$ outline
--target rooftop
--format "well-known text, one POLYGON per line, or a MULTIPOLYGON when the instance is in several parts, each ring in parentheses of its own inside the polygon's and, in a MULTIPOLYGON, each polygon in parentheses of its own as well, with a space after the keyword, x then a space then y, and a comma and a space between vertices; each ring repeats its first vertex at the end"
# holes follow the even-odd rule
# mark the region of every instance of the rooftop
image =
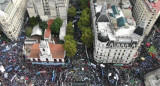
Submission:
POLYGON ((53 20, 49 20, 48 23, 48 27, 45 31, 44 34, 44 38, 49 38, 51 34, 51 30, 50 27, 53 22, 53 20))
MULTIPOLYGON (((64 58, 64 54, 65 52, 63 46, 63 44, 55 44, 49 43, 50 50, 52 55, 52 58, 57 59, 63 59, 64 58)), ((34 43, 31 49, 29 57, 32 58, 40 58, 39 53, 40 55, 39 43, 36 43, 35 45, 34 43)))
POLYGON ((0 0, 0 10, 4 11, 5 9, 8 5, 11 0, 0 0))
POLYGON ((42 30, 39 26, 39 24, 37 24, 37 25, 33 27, 32 33, 31 36, 36 35, 42 35, 42 30))
POLYGON ((160 9, 160 0, 144 0, 144 1, 152 12, 153 12, 152 9, 153 7, 154 11, 154 12, 158 13, 160 9))

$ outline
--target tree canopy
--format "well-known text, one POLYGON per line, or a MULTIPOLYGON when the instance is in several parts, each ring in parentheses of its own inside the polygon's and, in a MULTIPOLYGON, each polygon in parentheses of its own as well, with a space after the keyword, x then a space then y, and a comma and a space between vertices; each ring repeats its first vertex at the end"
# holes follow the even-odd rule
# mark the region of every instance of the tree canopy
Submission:
POLYGON ((67 34, 73 35, 74 32, 73 27, 73 23, 71 22, 70 21, 67 25, 67 34))
POLYGON ((77 48, 77 43, 74 39, 73 35, 67 35, 63 38, 65 39, 64 48, 66 50, 67 56, 72 57, 76 54, 77 50, 76 46, 77 48))
POLYGON ((87 47, 91 47, 91 45, 93 42, 93 34, 91 30, 92 29, 87 29, 83 32, 85 33, 82 33, 82 38, 81 36, 82 43, 86 45, 87 47))
POLYGON ((72 57, 76 54, 77 50, 76 46, 73 39, 72 41, 67 40, 66 42, 65 40, 64 47, 64 48, 66 51, 67 56, 72 57))
POLYGON ((31 17, 30 19, 29 17, 28 25, 33 28, 36 24, 37 25, 39 21, 38 20, 36 17, 31 17))
POLYGON ((63 22, 58 16, 51 25, 51 32, 57 34, 59 34, 60 28, 62 25, 63 22))
POLYGON ((32 27, 26 27, 25 30, 26 32, 26 36, 29 37, 31 36, 32 32, 32 27))
POLYGON ((81 9, 84 9, 88 7, 88 0, 80 0, 81 5, 81 9))
POLYGON ((87 8, 83 10, 81 14, 80 21, 79 19, 78 26, 79 28, 84 27, 89 27, 90 25, 90 12, 89 8, 87 8))
POLYGON ((71 6, 68 10, 68 16, 73 17, 76 15, 76 8, 72 6, 72 8, 71 6))
POLYGON ((66 40, 70 40, 68 41, 73 40, 74 40, 74 39, 73 35, 69 35, 71 34, 67 35, 64 37, 65 42, 66 40))
POLYGON ((45 28, 46 30, 48 26, 46 21, 40 21, 39 23, 39 27, 43 30, 44 33, 45 28))

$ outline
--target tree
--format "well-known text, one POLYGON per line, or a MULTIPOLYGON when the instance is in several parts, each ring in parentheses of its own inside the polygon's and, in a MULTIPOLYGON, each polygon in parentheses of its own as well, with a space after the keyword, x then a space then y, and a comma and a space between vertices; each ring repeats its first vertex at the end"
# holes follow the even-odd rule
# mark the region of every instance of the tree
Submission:
POLYGON ((74 39, 73 35, 69 35, 71 34, 67 35, 64 37, 65 42, 66 41, 68 40, 69 41, 74 40, 74 39))
POLYGON ((78 26, 79 28, 84 27, 89 27, 90 25, 90 12, 89 8, 87 8, 83 10, 81 14, 80 21, 79 19, 78 26))
POLYGON ((92 29, 86 29, 84 33, 82 33, 82 38, 81 36, 82 43, 86 45, 87 47, 91 47, 91 45, 93 41, 93 34, 91 30, 92 29))
POLYGON ((72 57, 76 54, 77 50, 75 43, 75 41, 73 40, 69 41, 68 39, 66 42, 65 40, 64 47, 64 48, 66 51, 67 56, 72 57))
POLYGON ((67 34, 73 35, 74 32, 73 27, 73 23, 71 22, 70 21, 67 25, 67 34))
POLYGON ((71 6, 68 10, 68 16, 73 17, 76 15, 76 8, 72 6, 72 8, 71 6))
POLYGON ((88 29, 92 29, 89 27, 81 27, 80 29, 82 33, 86 33, 84 32, 88 29))
POLYGON ((87 4, 88 4, 88 0, 80 0, 81 5, 81 9, 84 9, 88 7, 87 4))
POLYGON ((39 23, 38 22, 38 21, 36 17, 31 17, 30 19, 29 17, 29 22, 28 23, 31 28, 32 28, 39 23))
POLYGON ((44 33, 45 28, 46 30, 48 26, 46 21, 40 21, 39 23, 39 27, 43 30, 44 33))
POLYGON ((60 28, 62 25, 63 21, 58 17, 58 19, 57 17, 51 25, 51 32, 57 34, 59 34, 60 28))
POLYGON ((31 27, 27 27, 25 28, 26 34, 27 35, 25 36, 30 37, 32 33, 32 28, 31 27))

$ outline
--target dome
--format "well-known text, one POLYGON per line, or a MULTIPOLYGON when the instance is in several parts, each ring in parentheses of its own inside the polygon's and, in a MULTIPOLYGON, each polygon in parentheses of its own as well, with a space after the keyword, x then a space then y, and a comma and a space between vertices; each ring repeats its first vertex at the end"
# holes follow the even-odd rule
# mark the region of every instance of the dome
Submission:
POLYGON ((102 42, 106 42, 110 40, 109 39, 106 31, 105 30, 101 31, 98 35, 98 40, 102 42))

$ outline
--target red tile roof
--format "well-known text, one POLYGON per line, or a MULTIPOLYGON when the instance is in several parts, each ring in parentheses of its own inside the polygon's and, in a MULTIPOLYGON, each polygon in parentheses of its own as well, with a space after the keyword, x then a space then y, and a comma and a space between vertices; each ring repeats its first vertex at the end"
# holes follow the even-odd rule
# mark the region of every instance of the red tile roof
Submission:
POLYGON ((31 49, 29 57, 32 58, 40 58, 39 55, 40 51, 39 47, 39 43, 35 44, 34 43, 31 49))
POLYGON ((49 43, 50 49, 51 50, 52 58, 59 59, 64 59, 64 51, 63 44, 55 44, 49 43))
MULTIPOLYGON (((55 44, 49 43, 49 45, 52 56, 53 59, 64 59, 64 51, 63 44, 55 44)), ((40 54, 39 43, 35 44, 34 43, 31 49, 29 57, 32 58, 40 58, 39 55, 40 54)))
POLYGON ((50 27, 53 21, 54 20, 48 20, 48 27, 44 33, 44 38, 49 38, 51 34, 51 30, 50 27))

